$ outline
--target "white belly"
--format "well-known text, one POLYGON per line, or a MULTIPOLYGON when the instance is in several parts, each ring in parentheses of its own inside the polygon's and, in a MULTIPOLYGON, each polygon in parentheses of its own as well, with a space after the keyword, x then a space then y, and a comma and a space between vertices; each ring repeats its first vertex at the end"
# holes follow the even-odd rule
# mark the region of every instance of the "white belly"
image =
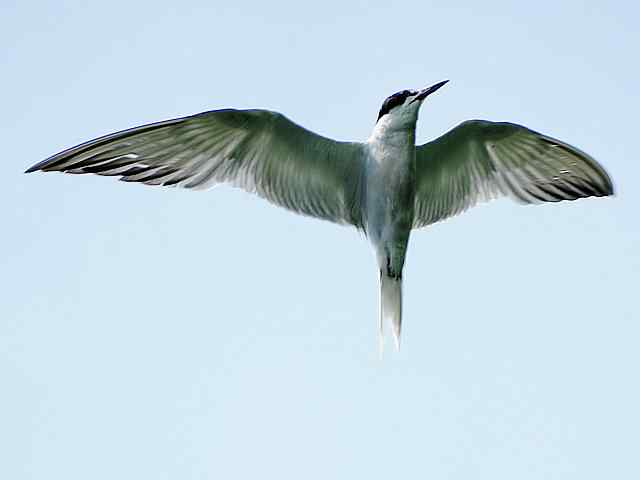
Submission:
POLYGON ((367 173, 366 212, 365 226, 367 234, 376 251, 380 268, 387 268, 391 274, 400 275, 403 267, 406 250, 413 221, 415 185, 415 147, 413 142, 397 145, 385 145, 383 149, 378 145, 372 145, 370 163, 367 173))

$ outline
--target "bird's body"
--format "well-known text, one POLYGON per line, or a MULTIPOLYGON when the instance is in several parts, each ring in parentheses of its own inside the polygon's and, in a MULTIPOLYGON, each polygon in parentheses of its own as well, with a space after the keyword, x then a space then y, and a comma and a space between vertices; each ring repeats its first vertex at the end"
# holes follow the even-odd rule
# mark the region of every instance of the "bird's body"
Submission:
POLYGON ((385 318, 390 320, 394 333, 394 337, 399 343, 402 313, 402 275, 408 243, 414 219, 415 177, 416 164, 415 123, 406 125, 395 125, 383 120, 377 123, 376 127, 367 142, 366 185, 366 193, 364 207, 366 214, 365 231, 375 250, 380 276, 380 312, 379 333, 381 343, 385 318))
POLYGON ((58 171, 116 176, 125 181, 200 189, 219 183, 228 183, 259 195, 273 203, 298 213, 356 227, 366 234, 374 248, 380 273, 380 337, 385 318, 391 323, 395 340, 399 344, 402 310, 402 272, 411 231, 460 213, 479 202, 505 195, 521 203, 555 202, 593 196, 607 196, 613 193, 612 183, 604 169, 589 155, 565 143, 515 124, 475 120, 465 122, 434 141, 416 147, 415 133, 419 110, 425 98, 447 82, 441 82, 424 90, 398 92, 385 100, 372 133, 367 142, 337 142, 304 129, 278 113, 265 110, 218 110, 130 129, 93 140, 54 155, 27 170, 58 171))
POLYGON ((375 131, 367 143, 366 189, 365 206, 366 217, 365 230, 375 248, 381 270, 391 276, 401 276, 407 243, 413 222, 415 189, 415 130, 384 131, 375 131))

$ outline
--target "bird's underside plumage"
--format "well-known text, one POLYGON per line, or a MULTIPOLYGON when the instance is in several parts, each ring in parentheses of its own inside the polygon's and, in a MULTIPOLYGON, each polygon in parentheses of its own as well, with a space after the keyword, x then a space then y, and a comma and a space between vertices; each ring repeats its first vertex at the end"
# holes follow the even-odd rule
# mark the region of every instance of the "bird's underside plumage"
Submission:
POLYGON ((275 204, 295 212, 343 224, 361 225, 357 206, 351 202, 356 193, 350 179, 356 178, 362 171, 361 157, 362 144, 333 141, 302 128, 278 113, 265 110, 245 110, 223 109, 156 123, 122 131, 87 142, 59 153, 33 166, 28 171, 59 171, 76 174, 90 173, 118 177, 121 181, 196 189, 205 189, 220 183, 227 183, 258 195, 275 204))
POLYGON ((397 238, 408 238, 410 229, 426 226, 462 212, 480 202, 505 195, 521 203, 556 202, 594 196, 607 196, 613 193, 612 183, 604 169, 589 155, 565 143, 515 124, 476 120, 464 122, 434 141, 404 150, 395 159, 391 145, 398 140, 413 143, 418 106, 427 94, 420 92, 403 91, 384 104, 392 106, 380 116, 371 138, 363 143, 334 141, 304 129, 278 113, 265 110, 217 110, 143 126, 107 135, 61 152, 31 167, 27 171, 58 171, 77 174, 88 173, 119 177, 122 181, 197 189, 227 183, 256 194, 275 204, 296 212, 341 224, 352 225, 368 234, 378 253, 381 275, 389 273, 399 284, 392 295, 395 306, 381 305, 381 313, 389 312, 397 341, 400 335, 401 297, 401 275, 406 245, 393 244, 397 238), (375 199, 383 197, 413 215, 406 227, 393 227, 387 215, 373 214, 375 199), (378 173, 398 170, 379 168, 383 162, 398 162, 411 182, 402 199, 394 199, 395 173, 378 173), (384 253, 392 248, 401 248, 399 272, 386 272, 384 253), (369 235, 373 224, 379 234, 369 235), (377 174, 392 177, 374 179, 377 174), (384 159, 377 152, 386 151, 384 159), (406 140, 403 129, 407 121, 406 140))
POLYGON ((575 200, 579 198, 608 196, 613 193, 612 183, 606 172, 594 159, 584 152, 563 142, 512 123, 471 120, 463 123, 439 138, 417 148, 416 175, 416 194, 414 227, 422 227, 460 213, 480 202, 506 196, 522 204, 575 200))

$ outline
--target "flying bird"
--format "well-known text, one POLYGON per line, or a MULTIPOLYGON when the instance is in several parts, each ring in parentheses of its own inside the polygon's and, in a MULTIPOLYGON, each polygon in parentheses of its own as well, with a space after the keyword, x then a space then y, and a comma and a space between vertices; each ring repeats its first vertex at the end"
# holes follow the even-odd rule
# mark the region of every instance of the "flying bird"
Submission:
POLYGON ((137 127, 100 137, 51 156, 25 171, 59 171, 76 174, 94 174, 119 177, 122 181, 197 189, 203 189, 224 182, 256 194, 270 202, 297 213, 355 227, 366 235, 374 249, 379 269, 380 296, 379 338, 382 348, 384 323, 390 323, 396 345, 399 349, 402 315, 402 272, 411 231, 461 213, 480 202, 504 196, 526 205, 613 195, 612 182, 605 170, 588 154, 564 142, 513 123, 472 120, 464 122, 437 139, 417 146, 415 134, 419 110, 426 98, 448 82, 443 81, 425 89, 400 91, 384 100, 371 136, 363 143, 334 141, 307 130, 279 113, 260 109, 243 110, 229 109, 215 110, 137 127))

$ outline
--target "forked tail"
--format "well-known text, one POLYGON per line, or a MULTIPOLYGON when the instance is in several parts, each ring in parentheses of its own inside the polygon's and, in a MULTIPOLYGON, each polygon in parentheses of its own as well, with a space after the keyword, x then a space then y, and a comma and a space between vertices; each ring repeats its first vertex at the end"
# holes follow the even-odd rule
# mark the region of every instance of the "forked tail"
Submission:
POLYGON ((380 312, 379 331, 380 353, 382 353, 384 341, 384 331, 383 327, 385 322, 391 325, 396 347, 399 351, 400 345, 400 339, 402 315, 402 276, 389 276, 384 272, 380 272, 380 312))

